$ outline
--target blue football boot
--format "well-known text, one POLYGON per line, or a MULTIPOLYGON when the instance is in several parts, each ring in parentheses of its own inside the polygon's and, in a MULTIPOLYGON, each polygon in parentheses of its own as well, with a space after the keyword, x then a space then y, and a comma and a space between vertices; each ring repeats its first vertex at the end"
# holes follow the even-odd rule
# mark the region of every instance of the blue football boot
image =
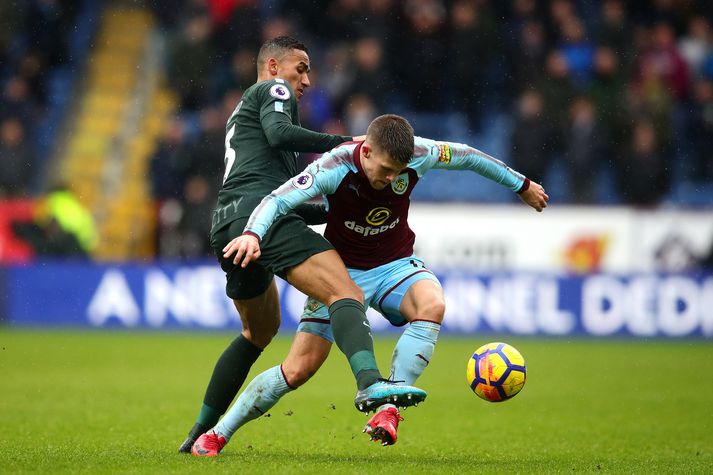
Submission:
POLYGON ((396 382, 384 379, 380 379, 366 388, 358 391, 355 400, 355 405, 356 409, 362 412, 369 412, 376 409, 381 405, 389 403, 399 407, 407 407, 416 405, 426 399, 427 393, 421 389, 413 386, 397 384, 396 382))

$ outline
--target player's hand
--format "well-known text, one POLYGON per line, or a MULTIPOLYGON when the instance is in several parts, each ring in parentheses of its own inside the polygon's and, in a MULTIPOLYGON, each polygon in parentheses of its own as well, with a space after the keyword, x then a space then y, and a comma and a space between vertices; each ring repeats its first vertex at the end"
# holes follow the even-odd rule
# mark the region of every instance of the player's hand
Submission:
POLYGON ((361 135, 359 136, 353 136, 352 139, 355 142, 363 141, 366 139, 366 135, 361 135))
POLYGON ((528 189, 519 194, 520 199, 524 202, 529 205, 537 211, 540 212, 547 207, 547 202, 549 201, 549 197, 546 193, 543 187, 539 184, 531 181, 528 189))
POLYGON ((252 261, 257 260, 261 254, 259 240, 254 236, 249 234, 245 234, 235 238, 226 245, 223 249, 223 255, 226 259, 234 254, 233 263, 244 268, 252 261))

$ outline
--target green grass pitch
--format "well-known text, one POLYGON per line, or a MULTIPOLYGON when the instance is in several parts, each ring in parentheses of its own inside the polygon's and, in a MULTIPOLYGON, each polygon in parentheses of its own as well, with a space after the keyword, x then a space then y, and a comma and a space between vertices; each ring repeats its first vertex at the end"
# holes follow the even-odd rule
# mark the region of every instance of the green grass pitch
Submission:
MULTIPOLYGON (((503 338, 523 352, 528 368, 528 380, 522 392, 512 400, 493 404, 478 399, 465 383, 465 365, 470 353, 482 344, 502 337, 441 338, 432 363, 418 384, 430 393, 424 405, 404 411, 397 445, 385 448, 371 442, 360 432, 367 418, 353 409, 354 383, 344 357, 335 349, 322 371, 310 383, 284 398, 270 413, 244 427, 217 459, 201 459, 175 453, 197 412, 213 363, 233 335, 210 333, 160 333, 37 331, 0 328, 0 473, 292 473, 531 473, 576 472, 713 473, 713 343, 702 341, 649 341, 503 338)), ((268 348, 253 369, 252 376, 282 360, 292 336, 284 334, 268 348)), ((387 371, 394 339, 377 339, 376 347, 382 369, 387 371)))

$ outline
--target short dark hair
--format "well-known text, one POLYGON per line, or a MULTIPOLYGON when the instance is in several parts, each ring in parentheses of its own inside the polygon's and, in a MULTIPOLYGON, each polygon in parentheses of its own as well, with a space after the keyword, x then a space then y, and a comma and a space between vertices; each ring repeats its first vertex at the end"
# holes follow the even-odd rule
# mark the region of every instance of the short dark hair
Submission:
POLYGON ((273 57, 280 58, 290 53, 294 49, 301 50, 308 54, 308 50, 305 45, 294 38, 287 36, 279 36, 266 41, 261 47, 258 53, 257 60, 258 69, 266 62, 269 57, 273 57))
POLYGON ((414 130, 408 121, 404 118, 400 116, 392 114, 386 114, 378 117, 373 120, 368 127, 367 132, 367 138, 370 144, 389 154, 391 158, 405 165, 409 163, 413 156, 414 152, 414 130))

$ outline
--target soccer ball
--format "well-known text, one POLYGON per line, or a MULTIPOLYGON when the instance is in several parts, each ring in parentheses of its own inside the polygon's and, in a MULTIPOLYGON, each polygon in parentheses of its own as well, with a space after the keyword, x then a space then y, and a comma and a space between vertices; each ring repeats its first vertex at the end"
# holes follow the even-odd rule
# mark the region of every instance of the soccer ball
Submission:
POLYGON ((473 392, 481 398, 491 402, 499 402, 513 397, 522 389, 526 380, 526 368, 524 358, 514 347, 504 343, 496 342, 483 345, 475 351, 468 361, 466 375, 468 383, 473 392))

